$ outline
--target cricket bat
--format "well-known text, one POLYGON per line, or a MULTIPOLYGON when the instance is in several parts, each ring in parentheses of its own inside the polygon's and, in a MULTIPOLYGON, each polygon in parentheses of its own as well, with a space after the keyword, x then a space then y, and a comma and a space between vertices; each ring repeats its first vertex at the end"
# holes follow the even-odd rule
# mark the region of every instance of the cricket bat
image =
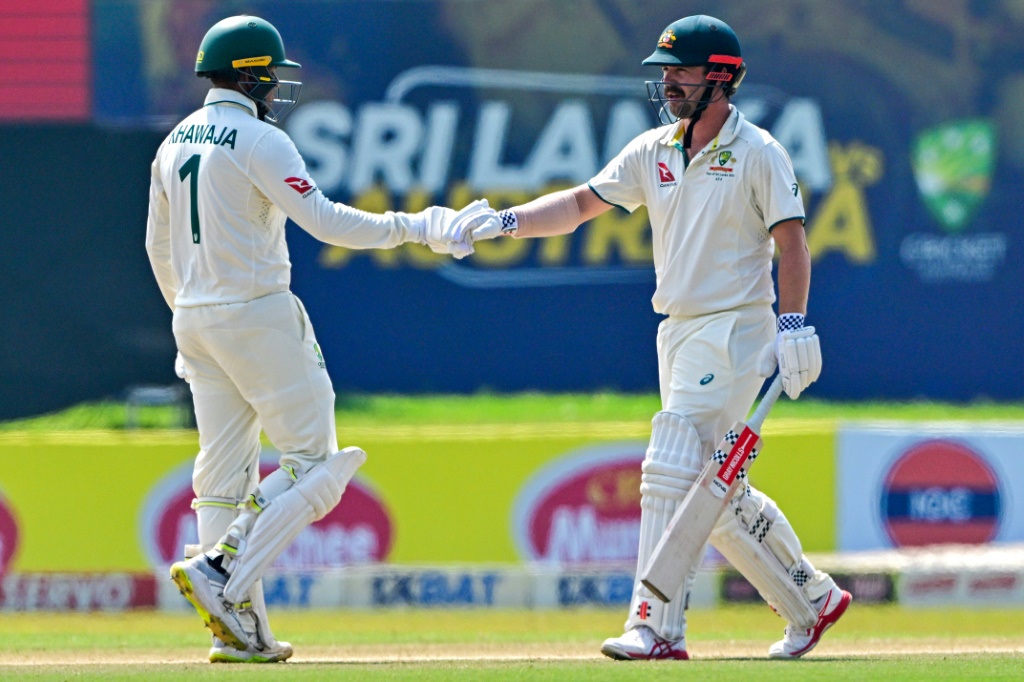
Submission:
POLYGON ((721 513, 739 485, 741 468, 748 471, 761 448, 762 441, 759 434, 765 418, 782 391, 781 376, 776 375, 754 413, 746 422, 737 422, 730 429, 675 512, 654 550, 641 576, 641 583, 662 601, 669 602, 682 585, 688 573, 686 569, 702 558, 698 554, 703 548, 721 513))

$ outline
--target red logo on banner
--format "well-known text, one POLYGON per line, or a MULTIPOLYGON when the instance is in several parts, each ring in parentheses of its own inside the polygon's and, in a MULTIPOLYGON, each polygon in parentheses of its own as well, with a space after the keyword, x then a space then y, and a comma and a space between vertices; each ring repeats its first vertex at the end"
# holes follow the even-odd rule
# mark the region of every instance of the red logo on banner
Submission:
MULTIPOLYGON (((339 505, 319 521, 303 530, 293 543, 275 560, 274 569, 301 570, 330 568, 386 561, 393 543, 393 525, 391 517, 382 500, 371 490, 357 480, 353 480, 348 485, 339 505)), ((191 485, 191 466, 170 475, 146 501, 143 544, 148 547, 150 561, 155 566, 166 566, 182 557, 184 545, 198 543, 195 514, 191 507, 194 494, 191 485)), ((276 454, 260 460, 260 478, 277 469, 276 454)))
POLYGON ((991 541, 997 533, 1002 509, 1002 502, 997 478, 983 456, 962 443, 949 440, 932 440, 915 445, 895 461, 884 480, 881 498, 881 519, 894 546, 918 546, 949 543, 966 544, 981 544, 991 541))
POLYGON ((658 162, 657 164, 659 175, 660 183, 664 184, 677 182, 668 166, 663 162, 658 162))
POLYGON ((17 522, 3 497, 0 497, 0 576, 5 575, 17 551, 19 543, 19 531, 17 522))
POLYGON ((636 562, 639 538, 641 464, 644 457, 643 446, 632 447, 614 446, 587 450, 582 454, 561 459, 538 472, 524 487, 516 503, 514 529, 521 554, 526 560, 565 563, 607 562, 611 561, 636 562))

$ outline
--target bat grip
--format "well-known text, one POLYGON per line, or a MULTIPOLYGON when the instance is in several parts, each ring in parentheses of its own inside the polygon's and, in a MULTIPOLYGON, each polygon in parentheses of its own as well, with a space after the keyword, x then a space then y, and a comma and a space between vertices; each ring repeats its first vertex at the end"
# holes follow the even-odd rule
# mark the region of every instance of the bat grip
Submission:
POLYGON ((772 382, 769 386, 755 411, 746 424, 756 433, 760 433, 764 421, 768 413, 781 394, 783 388, 781 375, 777 374, 772 382))

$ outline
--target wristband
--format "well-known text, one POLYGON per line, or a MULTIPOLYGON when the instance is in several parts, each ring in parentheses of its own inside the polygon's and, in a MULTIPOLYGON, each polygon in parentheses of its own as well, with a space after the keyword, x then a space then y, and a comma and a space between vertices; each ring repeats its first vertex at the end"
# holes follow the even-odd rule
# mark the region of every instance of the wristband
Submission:
POLYGON ((777 324, 779 333, 790 331, 796 331, 804 328, 805 316, 799 313, 786 313, 779 316, 777 324))
POLYGON ((498 214, 502 224, 502 229, 501 231, 503 235, 514 235, 518 229, 518 220, 514 212, 510 210, 501 210, 498 214))

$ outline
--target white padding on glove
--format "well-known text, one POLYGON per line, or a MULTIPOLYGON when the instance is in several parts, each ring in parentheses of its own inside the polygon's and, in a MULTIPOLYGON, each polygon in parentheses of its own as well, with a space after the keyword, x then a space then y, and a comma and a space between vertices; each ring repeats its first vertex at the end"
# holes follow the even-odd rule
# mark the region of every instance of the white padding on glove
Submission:
POLYGON ((459 260, 473 253, 473 234, 475 230, 493 224, 500 224, 500 220, 496 211, 490 207, 486 199, 482 199, 473 202, 459 211, 440 207, 431 207, 417 215, 424 219, 423 241, 435 252, 451 254, 459 260))
POLYGON ((187 382, 190 381, 185 363, 183 357, 179 351, 176 355, 174 367, 176 375, 187 382))
POLYGON ((766 378, 772 375, 778 365, 786 394, 792 399, 796 400, 804 390, 819 377, 822 367, 822 359, 819 339, 812 325, 798 330, 779 332, 775 340, 765 346, 758 358, 758 374, 766 378))

